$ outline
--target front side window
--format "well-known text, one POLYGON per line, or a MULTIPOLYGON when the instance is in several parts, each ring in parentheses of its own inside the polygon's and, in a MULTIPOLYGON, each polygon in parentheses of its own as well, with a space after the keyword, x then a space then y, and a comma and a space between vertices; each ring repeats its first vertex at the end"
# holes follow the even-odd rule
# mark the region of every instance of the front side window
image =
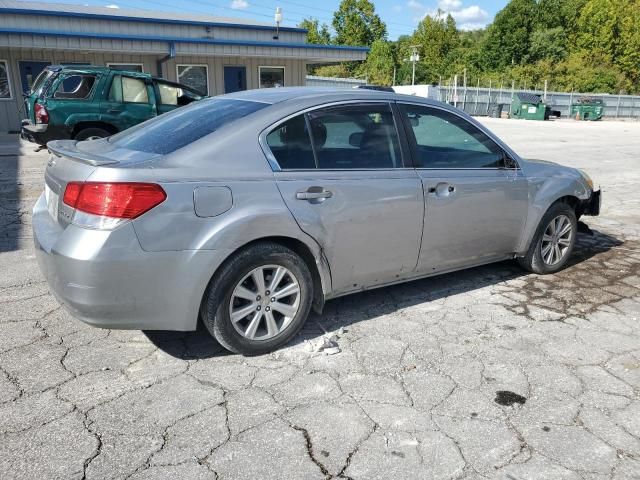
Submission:
POLYGON ((144 103, 148 103, 149 101, 146 82, 142 79, 117 75, 113 77, 113 79, 109 94, 109 100, 115 102, 144 103))
POLYGON ((0 63, 0 99, 11 99, 11 93, 9 81, 8 65, 6 61, 2 60, 0 63))
POLYGON ((402 168, 402 163, 397 132, 390 107, 384 103, 379 105, 360 105, 333 107, 320 109, 295 117, 281 124, 267 135, 267 143, 281 169, 325 169, 329 170, 352 169, 375 169, 402 168))
POLYGON ((285 87, 285 67, 265 67, 261 66, 259 69, 259 82, 260 88, 285 87))
POLYGON ((208 73, 206 65, 177 65, 177 78, 178 82, 192 88, 203 95, 208 95, 208 73))
POLYGON ((88 74, 68 74, 59 82, 54 94, 54 98, 71 99, 88 99, 96 82, 96 76, 88 74))
POLYGON ((504 166, 504 155, 502 149, 486 135, 476 127, 462 118, 452 113, 442 110, 428 107, 412 105, 401 105, 401 110, 411 128, 415 141, 415 147, 419 166, 423 168, 438 168, 442 169, 463 168, 498 168, 504 166))

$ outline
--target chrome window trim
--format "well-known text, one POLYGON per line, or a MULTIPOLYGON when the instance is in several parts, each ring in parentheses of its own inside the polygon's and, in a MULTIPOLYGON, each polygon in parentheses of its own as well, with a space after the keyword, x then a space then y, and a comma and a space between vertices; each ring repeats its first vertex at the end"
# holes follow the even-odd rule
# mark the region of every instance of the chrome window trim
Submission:
POLYGON ((395 101, 386 99, 376 100, 367 100, 354 100, 330 102, 325 104, 312 106, 296 112, 285 117, 271 124, 263 129, 258 137, 259 143, 274 173, 275 172, 326 172, 371 171, 375 172, 380 171, 390 171, 415 170, 413 166, 406 166, 406 162, 402 152, 401 143, 401 138, 396 118, 391 105, 395 101), (294 117, 318 110, 335 106, 342 106, 351 104, 364 105, 379 105, 383 104, 388 106, 394 122, 394 126, 398 137, 398 148, 401 158, 403 166, 396 168, 374 169, 376 168, 360 169, 351 169, 347 168, 343 169, 282 169, 271 151, 266 139, 267 135, 284 123, 294 117))
POLYGON ((513 151, 491 132, 482 125, 469 122, 469 120, 454 110, 436 105, 401 100, 396 102, 397 106, 408 105, 413 105, 426 108, 431 108, 446 112, 454 115, 466 122, 477 128, 493 142, 516 163, 516 168, 505 168, 493 167, 481 168, 483 167, 449 168, 416 167, 416 170, 492 170, 515 171, 520 171, 521 169, 518 159, 519 157, 513 151))

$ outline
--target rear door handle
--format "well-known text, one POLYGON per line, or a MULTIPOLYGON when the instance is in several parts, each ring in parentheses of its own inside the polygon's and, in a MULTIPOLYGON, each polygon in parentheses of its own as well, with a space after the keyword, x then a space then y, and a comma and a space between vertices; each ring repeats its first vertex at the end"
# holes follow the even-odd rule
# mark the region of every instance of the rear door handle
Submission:
POLYGON ((321 187, 311 187, 305 191, 300 191, 296 193, 296 198, 302 200, 315 200, 331 198, 334 194, 330 191, 326 190, 321 187))

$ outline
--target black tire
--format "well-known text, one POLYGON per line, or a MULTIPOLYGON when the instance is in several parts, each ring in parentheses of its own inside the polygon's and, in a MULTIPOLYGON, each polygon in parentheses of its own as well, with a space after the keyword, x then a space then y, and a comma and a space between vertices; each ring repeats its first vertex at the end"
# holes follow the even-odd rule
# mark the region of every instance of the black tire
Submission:
POLYGON ((203 310, 202 321, 207 329, 223 347, 233 352, 245 355, 256 355, 270 352, 288 343, 298 332, 308 317, 313 297, 313 282, 309 269, 303 259, 291 250, 277 243, 266 242, 252 245, 236 253, 222 265, 210 283, 203 310), (288 326, 274 337, 263 340, 250 340, 239 333, 233 326, 229 310, 234 289, 238 283, 256 268, 268 265, 283 266, 296 276, 300 288, 299 307, 288 326))
POLYGON ((577 230, 577 218, 574 209, 569 205, 559 201, 551 206, 542 218, 526 255, 518 259, 519 264, 525 269, 536 274, 550 274, 555 273, 563 269, 566 265, 571 255, 575 245, 577 230), (545 263, 542 258, 543 238, 545 232, 551 221, 562 215, 566 216, 569 220, 572 228, 569 240, 568 250, 563 255, 560 261, 552 265, 545 263))
POLYGON ((74 139, 78 141, 82 141, 94 138, 105 138, 111 135, 111 133, 105 129, 94 127, 90 127, 81 130, 74 135, 74 139))

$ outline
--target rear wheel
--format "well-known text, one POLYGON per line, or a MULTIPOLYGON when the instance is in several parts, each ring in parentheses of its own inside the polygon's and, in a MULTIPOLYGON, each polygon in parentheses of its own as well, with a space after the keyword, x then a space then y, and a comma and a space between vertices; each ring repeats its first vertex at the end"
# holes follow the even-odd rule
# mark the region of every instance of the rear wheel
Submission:
POLYGON ((80 130, 74 137, 74 139, 79 141, 90 140, 108 137, 112 134, 105 129, 94 127, 90 127, 80 130))
POLYGON ((551 206, 542 219, 526 256, 518 259, 521 266, 532 272, 540 274, 547 274, 554 273, 564 268, 574 248, 577 230, 577 220, 575 212, 572 207, 564 203, 558 203, 551 206))
POLYGON ((274 243, 259 243, 239 252, 223 265, 212 281, 209 290, 203 318, 204 323, 210 333, 226 348, 234 352, 249 355, 267 353, 287 343, 300 329, 308 316, 312 300, 313 286, 311 275, 306 264, 296 253, 285 247, 274 243))

